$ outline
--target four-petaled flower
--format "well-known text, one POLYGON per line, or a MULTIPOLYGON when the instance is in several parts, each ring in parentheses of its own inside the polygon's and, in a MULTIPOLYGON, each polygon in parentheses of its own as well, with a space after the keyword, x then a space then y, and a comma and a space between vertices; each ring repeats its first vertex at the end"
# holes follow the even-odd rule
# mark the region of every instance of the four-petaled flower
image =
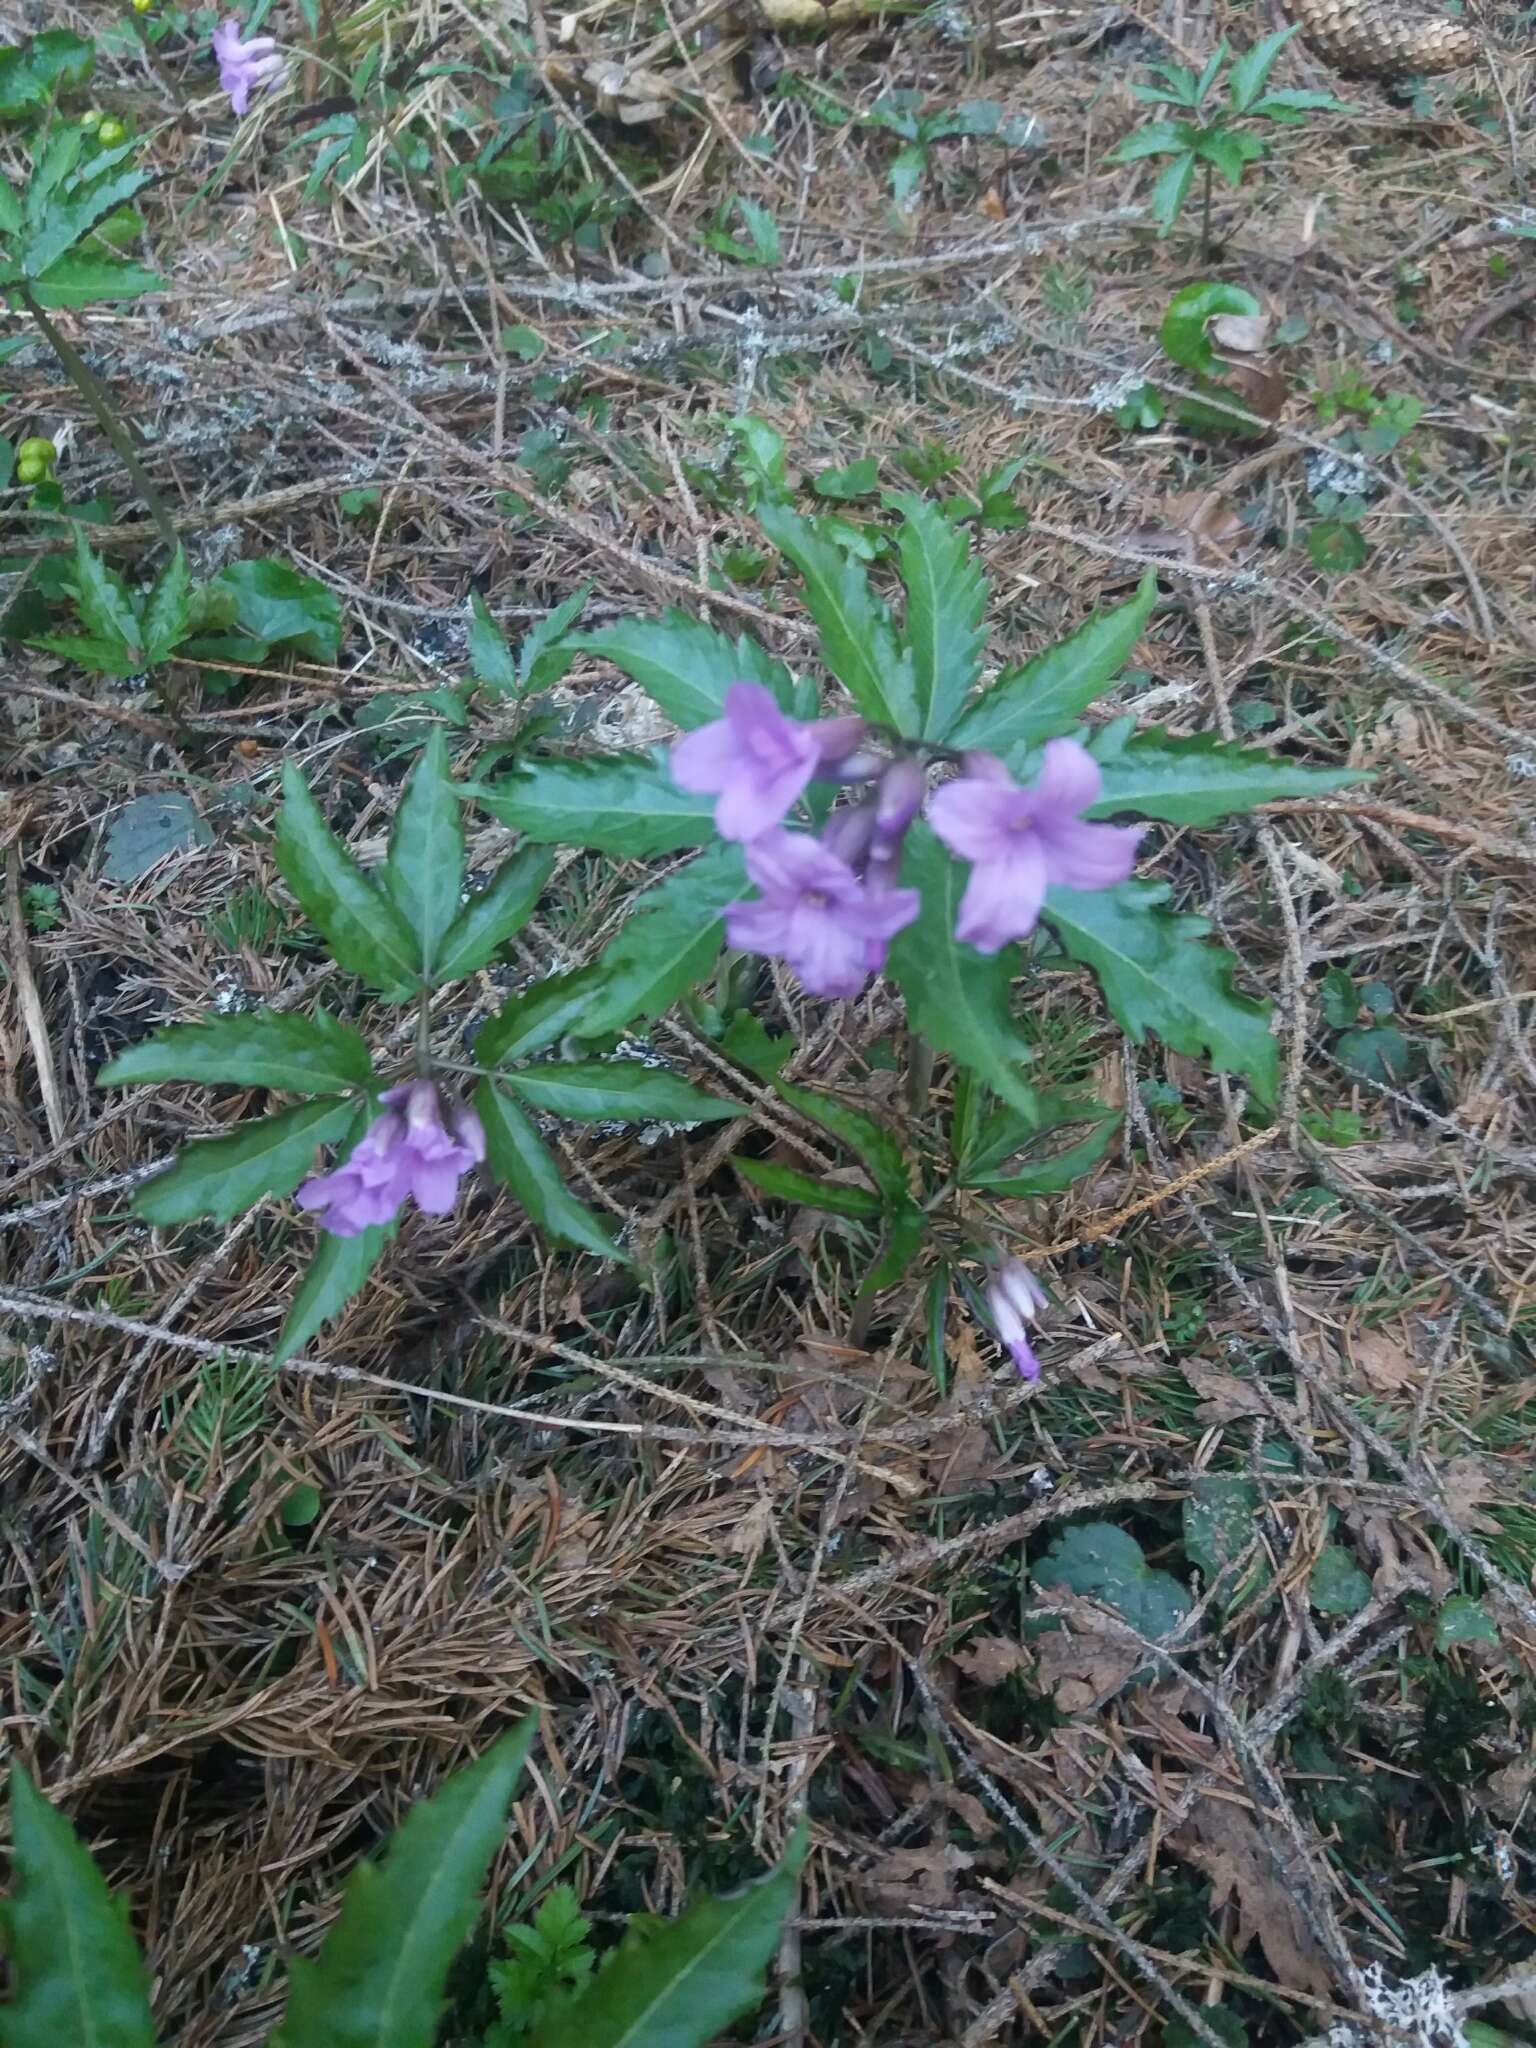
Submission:
POLYGON ((761 893, 759 900, 731 902, 725 910, 728 942, 739 949, 784 958, 809 992, 829 997, 853 997, 883 964, 889 940, 915 918, 921 905, 917 890, 893 888, 863 879, 834 847, 804 834, 775 830, 756 838, 744 849, 748 874, 761 893))
POLYGON ((1047 1303, 1045 1291, 1029 1268, 1016 1258, 1007 1257, 993 1275, 986 1290, 986 1302, 999 1338, 1023 1378, 1032 1381, 1040 1376, 1040 1365, 1028 1340, 1027 1329, 1047 1303))
POLYGON ((727 840, 750 841, 779 824, 818 771, 833 769, 856 750, 865 725, 858 717, 808 723, 786 717, 768 689, 748 681, 737 681, 726 691, 723 717, 685 735, 671 750, 671 772, 678 786, 693 793, 716 793, 715 826, 727 840))
POLYGON ((422 1078, 385 1090, 380 1099, 385 1108, 344 1163, 328 1174, 311 1179, 299 1188, 294 1199, 301 1208, 317 1211, 320 1225, 333 1235, 349 1239, 392 1218, 408 1196, 427 1214, 443 1217, 454 1207, 461 1175, 487 1156, 483 1127, 474 1110, 451 1099, 446 1106, 435 1082, 422 1078))
POLYGON ((252 87, 274 83, 283 70, 283 60, 273 39, 265 36, 255 36, 242 42, 242 23, 232 17, 213 32, 212 45, 218 64, 221 89, 226 93, 236 116, 245 116, 252 87))
POLYGON ((1125 880, 1133 870, 1140 829, 1085 822, 1080 814, 1098 799, 1103 782, 1098 764, 1079 742, 1060 737, 1046 743, 1041 773, 1031 786, 1019 787, 1001 762, 989 754, 968 754, 963 774, 936 791, 928 806, 933 830, 952 852, 973 864, 959 910, 955 935, 987 955, 1034 930, 1049 886, 1096 890, 1125 880))

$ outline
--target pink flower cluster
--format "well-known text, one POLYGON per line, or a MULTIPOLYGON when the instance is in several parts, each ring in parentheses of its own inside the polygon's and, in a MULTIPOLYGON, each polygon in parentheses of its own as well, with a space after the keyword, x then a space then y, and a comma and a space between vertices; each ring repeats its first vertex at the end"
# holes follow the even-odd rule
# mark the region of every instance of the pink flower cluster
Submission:
POLYGON ((1046 1293, 1031 1270, 1015 1257, 1003 1257, 986 1288, 986 1304, 998 1336, 1023 1379, 1033 1381, 1040 1377, 1040 1366, 1028 1338, 1028 1328, 1047 1305, 1046 1293))
MULTIPOLYGON (((672 748, 672 773, 680 788, 716 796, 715 823, 723 838, 744 842, 746 869, 760 896, 726 906, 727 934, 733 947, 786 960, 812 994, 851 997, 883 966, 890 940, 918 916, 919 893, 897 885, 902 840, 924 800, 926 773, 910 754, 887 761, 871 751, 869 729, 858 717, 810 723, 788 718, 765 687, 741 680, 728 688, 721 718, 687 735, 672 748), (814 779, 865 786, 859 801, 833 814, 818 838, 784 829, 784 817, 814 779)), ((1033 931, 1050 885, 1093 890, 1125 879, 1133 869, 1139 830, 1086 822, 1081 815, 1101 793, 1100 767, 1077 741, 1057 738, 1046 744, 1041 772, 1032 785, 1019 786, 999 758, 980 751, 963 756, 961 774, 934 791, 927 812, 936 835, 972 868, 956 923, 956 937, 987 954, 1033 931)))
POLYGON ((335 1236, 350 1238, 390 1220, 409 1196, 427 1215, 446 1216, 455 1205, 460 1177, 487 1155, 481 1119, 467 1105, 445 1100, 433 1080, 422 1078, 390 1088, 380 1096, 385 1109, 339 1168, 302 1184, 294 1198, 300 1208, 316 1211, 321 1226, 335 1236))

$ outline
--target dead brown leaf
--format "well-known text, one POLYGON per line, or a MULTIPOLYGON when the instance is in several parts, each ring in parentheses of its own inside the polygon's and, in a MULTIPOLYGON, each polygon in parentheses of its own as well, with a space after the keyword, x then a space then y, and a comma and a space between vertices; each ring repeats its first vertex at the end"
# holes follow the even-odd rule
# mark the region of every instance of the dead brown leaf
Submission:
POLYGON ((922 1905, 932 1907, 954 1905, 956 1878, 976 1862, 974 1855, 947 1843, 935 1843, 924 1847, 890 1852, 867 1871, 862 1882, 867 1890, 893 1906, 922 1905))
POLYGON ((774 1514, 773 1499, 764 1491, 734 1524, 725 1539, 724 1546, 730 1553, 744 1557, 749 1565, 754 1562, 767 1541, 774 1514))
POLYGON ((1245 1416, 1269 1414, 1273 1405, 1258 1386, 1192 1359, 1180 1360, 1179 1368, 1186 1380, 1202 1399, 1195 1412, 1196 1420, 1206 1425, 1234 1420, 1245 1416))
POLYGON ((1416 1380, 1419 1374, 1419 1361, 1400 1339, 1384 1328, 1357 1332, 1350 1337, 1348 1347, 1352 1361, 1367 1385, 1376 1392, 1389 1393, 1397 1391, 1416 1380))
POLYGON ((1068 1591, 1052 1589, 1048 1600, 1053 1610, 1065 1610, 1061 1626, 1048 1629, 1034 1644, 1036 1670, 1042 1688, 1052 1692, 1057 1709, 1068 1716, 1096 1713, 1106 1699, 1118 1691, 1145 1660, 1138 1647, 1108 1629, 1103 1611, 1094 1603, 1068 1591))
POLYGON ((1330 1995, 1331 1980, 1324 1955, 1298 1904, 1296 1874, 1283 1875, 1250 1811, 1226 1800, 1207 1797, 1199 1800, 1185 1826, 1169 1840, 1176 1853, 1206 1874, 1211 1882, 1211 1911, 1214 1917, 1229 1899, 1236 1899, 1240 1921, 1234 1946, 1240 1955, 1257 1935, 1268 1964, 1283 1985, 1319 1996, 1330 1995))
POLYGON ((986 1688, 998 1685, 1017 1672, 1028 1668, 1033 1660, 1022 1645, 1009 1638, 994 1635, 975 1637, 963 1647, 952 1652, 952 1660, 966 1677, 986 1688))
POLYGON ((1500 1532, 1500 1524, 1494 1519, 1479 1512, 1480 1506, 1495 1495, 1494 1480, 1478 1455, 1469 1453, 1450 1461, 1438 1474, 1439 1488, 1449 1513, 1462 1528, 1474 1534, 1495 1535, 1500 1532))
POLYGON ((1209 321, 1207 331, 1214 346, 1219 350, 1226 350, 1241 354, 1258 354, 1263 352, 1271 323, 1268 315, 1218 314, 1209 321))

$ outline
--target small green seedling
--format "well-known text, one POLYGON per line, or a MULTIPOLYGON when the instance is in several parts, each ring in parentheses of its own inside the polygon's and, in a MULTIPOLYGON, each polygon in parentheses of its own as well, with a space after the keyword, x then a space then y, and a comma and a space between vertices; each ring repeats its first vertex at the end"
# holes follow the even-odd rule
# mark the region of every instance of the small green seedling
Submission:
POLYGON ((1246 165, 1268 154, 1269 141, 1249 127, 1238 125, 1238 116, 1294 125, 1310 111, 1350 111, 1329 93, 1301 88, 1266 92, 1268 76, 1281 49, 1297 31, 1293 25, 1268 36, 1233 61, 1227 78, 1227 106, 1213 109, 1206 104, 1230 51, 1224 39, 1199 75, 1179 65, 1154 66, 1159 84, 1132 86, 1137 98, 1156 104, 1171 102, 1193 118, 1154 122, 1122 140, 1106 161, 1124 163, 1159 156, 1170 158, 1153 187, 1147 207, 1164 236, 1172 231, 1199 166, 1203 171, 1201 258, 1209 257, 1213 173, 1218 171, 1233 189, 1241 185, 1246 165))

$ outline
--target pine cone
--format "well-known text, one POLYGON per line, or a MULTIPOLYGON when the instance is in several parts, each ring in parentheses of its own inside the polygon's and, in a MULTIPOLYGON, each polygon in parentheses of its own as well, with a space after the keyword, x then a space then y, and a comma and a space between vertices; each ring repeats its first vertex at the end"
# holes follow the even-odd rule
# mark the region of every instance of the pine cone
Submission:
POLYGON ((1281 0, 1290 18, 1300 27, 1301 38, 1316 56, 1343 73, 1390 81, 1451 71, 1476 61, 1481 53, 1480 39, 1468 25, 1445 17, 1415 21, 1403 18, 1385 0, 1281 0))

